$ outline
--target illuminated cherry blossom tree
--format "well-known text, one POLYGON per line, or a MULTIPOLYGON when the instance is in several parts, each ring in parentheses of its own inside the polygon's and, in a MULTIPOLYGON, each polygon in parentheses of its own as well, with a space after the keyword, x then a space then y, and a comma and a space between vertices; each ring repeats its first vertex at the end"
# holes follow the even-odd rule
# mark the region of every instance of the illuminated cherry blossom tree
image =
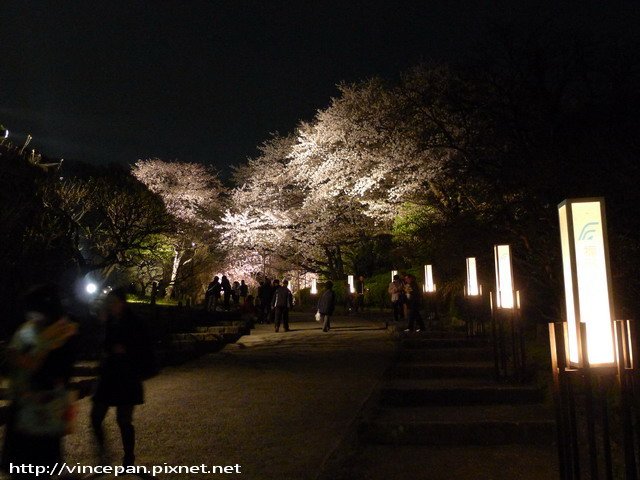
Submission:
POLYGON ((151 190, 162 198, 168 212, 174 218, 175 230, 172 240, 174 252, 167 296, 172 295, 180 268, 194 260, 196 249, 208 249, 215 241, 215 229, 222 206, 224 189, 216 173, 208 167, 201 164, 178 162, 169 162, 154 158, 136 162, 132 170, 133 175, 151 190))

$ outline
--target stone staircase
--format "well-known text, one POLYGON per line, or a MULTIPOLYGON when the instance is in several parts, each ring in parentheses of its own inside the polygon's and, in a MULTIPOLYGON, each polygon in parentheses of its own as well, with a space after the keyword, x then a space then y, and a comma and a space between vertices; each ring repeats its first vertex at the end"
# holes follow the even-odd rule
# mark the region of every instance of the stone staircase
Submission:
POLYGON ((495 380, 492 348, 486 339, 468 338, 453 334, 434 333, 406 334, 402 331, 397 363, 389 372, 380 389, 376 405, 360 425, 358 436, 359 450, 335 478, 376 480, 385 478, 402 479, 474 479, 544 479, 558 478, 552 406, 545 403, 544 389, 537 385, 495 380))

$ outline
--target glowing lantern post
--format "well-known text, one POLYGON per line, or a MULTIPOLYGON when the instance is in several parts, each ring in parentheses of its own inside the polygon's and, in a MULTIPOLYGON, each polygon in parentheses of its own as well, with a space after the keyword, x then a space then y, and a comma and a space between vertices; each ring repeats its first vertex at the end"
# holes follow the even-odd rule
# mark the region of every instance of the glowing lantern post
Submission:
POLYGON ((613 317, 613 307, 604 199, 567 199, 558 205, 563 264, 568 330, 568 353, 570 364, 584 366, 585 346, 590 365, 612 365, 615 360, 612 325, 613 317), (586 324, 586 346, 581 343, 580 323, 586 324))
POLYGON ((433 280, 433 276, 432 265, 424 265, 424 276, 425 280, 424 287, 424 291, 427 293, 432 293, 436 291, 436 286, 433 280))
POLYGON ((468 336, 479 335, 484 334, 484 314, 482 300, 482 292, 481 287, 478 283, 476 261, 476 257, 468 257, 466 260, 466 283, 464 289, 464 294, 467 300, 464 307, 464 317, 468 336))
POLYGON ((314 295, 318 293, 317 286, 317 279, 313 278, 312 281, 310 292, 310 294, 314 295))
POLYGON ((480 287, 479 287, 477 275, 476 261, 475 257, 468 257, 466 260, 466 270, 467 274, 466 277, 467 279, 465 291, 467 296, 477 296, 481 295, 480 287))
POLYGON ((348 277, 348 281, 349 289, 350 293, 355 293, 354 275, 349 275, 348 277))
POLYGON ((633 384, 638 374, 636 348, 638 330, 633 321, 614 320, 614 311, 604 199, 600 198, 566 199, 558 205, 567 322, 549 323, 554 401, 557 411, 558 451, 562 478, 580 478, 582 460, 588 459, 592 478, 614 478, 614 465, 624 462, 625 478, 637 478, 638 424, 636 420, 638 395, 633 384), (612 431, 609 427, 609 412, 615 408, 620 409, 622 448, 616 451, 611 448, 612 431), (576 416, 574 405, 584 402, 584 411, 576 416), (623 458, 614 461, 611 457, 619 452, 623 458), (607 459, 602 466, 601 458, 607 459), (581 450, 580 445, 589 446, 581 450))
POLYGON ((508 375, 507 365, 509 356, 511 357, 513 374, 522 378, 525 373, 526 356, 525 352, 524 325, 520 316, 520 293, 515 291, 515 284, 512 266, 511 246, 507 244, 494 245, 494 253, 496 284, 495 295, 492 295, 492 333, 494 344, 494 354, 497 377, 508 375))
POLYGON ((496 307, 500 309, 513 309, 515 304, 514 297, 515 296, 512 268, 511 252, 510 245, 496 245, 494 248, 496 283, 496 307))

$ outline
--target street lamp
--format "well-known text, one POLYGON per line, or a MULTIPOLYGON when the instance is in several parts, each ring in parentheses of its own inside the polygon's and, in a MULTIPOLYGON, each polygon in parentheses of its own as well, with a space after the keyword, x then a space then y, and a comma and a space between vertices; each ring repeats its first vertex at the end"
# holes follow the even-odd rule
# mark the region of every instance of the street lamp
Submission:
POLYGON ((585 363, 585 347, 589 365, 612 365, 615 361, 612 325, 614 314, 604 198, 587 198, 585 199, 567 199, 558 205, 568 328, 568 353, 571 364, 581 366, 585 363), (586 324, 586 346, 581 343, 580 323, 586 324))

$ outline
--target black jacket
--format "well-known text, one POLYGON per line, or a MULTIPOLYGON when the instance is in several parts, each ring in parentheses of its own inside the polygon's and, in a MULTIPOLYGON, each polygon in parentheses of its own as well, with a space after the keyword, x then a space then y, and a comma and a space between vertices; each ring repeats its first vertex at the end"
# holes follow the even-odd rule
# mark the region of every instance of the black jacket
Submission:
POLYGON ((318 302, 318 310, 321 315, 332 315, 334 311, 336 302, 335 293, 330 289, 324 291, 320 298, 318 302))

